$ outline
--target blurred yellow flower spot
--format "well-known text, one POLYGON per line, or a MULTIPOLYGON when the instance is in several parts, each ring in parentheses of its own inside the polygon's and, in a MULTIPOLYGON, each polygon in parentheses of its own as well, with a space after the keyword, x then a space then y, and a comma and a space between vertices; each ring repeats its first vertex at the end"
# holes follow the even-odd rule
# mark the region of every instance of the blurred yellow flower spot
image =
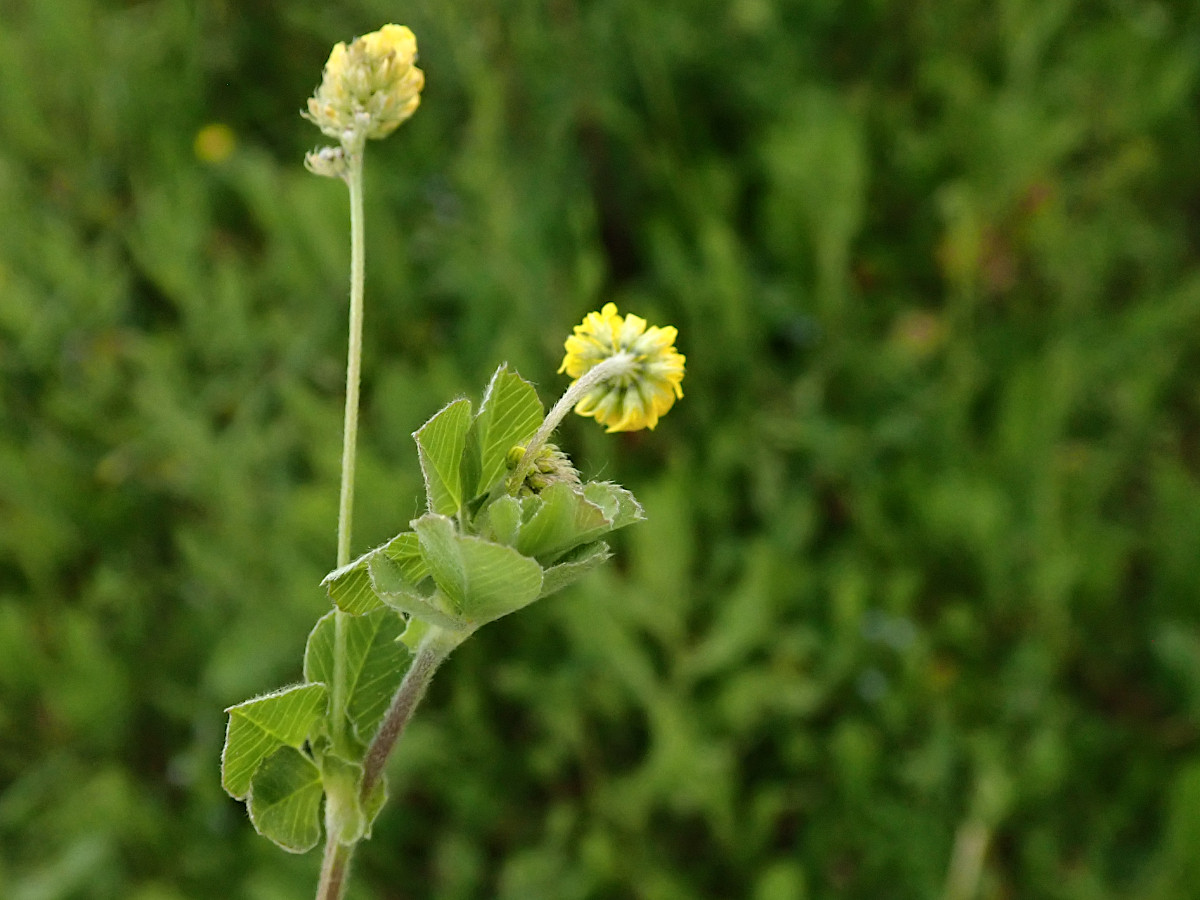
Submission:
POLYGON ((201 128, 196 134, 193 147, 195 155, 200 161, 211 164, 217 164, 226 161, 232 154, 236 146, 236 135, 231 127, 223 123, 209 123, 201 128))
POLYGON ((684 374, 685 357, 674 346, 678 330, 672 326, 647 328, 646 320, 634 315, 619 316, 615 303, 607 303, 600 311, 589 313, 565 343, 566 354, 559 371, 578 379, 603 361, 622 354, 632 357, 632 367, 624 373, 604 379, 587 391, 575 407, 575 413, 594 418, 610 432, 653 429, 659 420, 683 394, 681 384, 684 374))

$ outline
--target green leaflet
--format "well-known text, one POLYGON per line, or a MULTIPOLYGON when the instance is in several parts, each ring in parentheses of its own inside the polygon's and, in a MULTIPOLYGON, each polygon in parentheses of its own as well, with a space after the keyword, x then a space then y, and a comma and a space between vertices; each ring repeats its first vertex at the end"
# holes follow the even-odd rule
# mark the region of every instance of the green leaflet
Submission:
POLYGON ((283 746, 299 748, 307 738, 311 729, 324 713, 327 701, 327 691, 324 683, 312 683, 283 689, 229 708, 229 720, 222 758, 222 785, 229 794, 242 800, 250 790, 252 777, 264 759, 283 746))
POLYGON ((326 588, 332 602, 346 612, 358 615, 380 608, 381 604, 370 571, 370 563, 382 556, 396 564, 403 577, 414 585, 425 579, 429 573, 420 554, 419 543, 415 534, 409 530, 398 535, 386 544, 369 551, 350 563, 328 574, 322 582, 326 588))
POLYGON ((542 589, 538 599, 548 596, 568 586, 609 559, 612 555, 609 546, 603 542, 597 542, 579 548, 566 556, 562 562, 544 569, 542 589))
POLYGON ((581 490, 569 484, 557 483, 548 487, 537 497, 526 503, 527 517, 523 523, 516 544, 517 550, 523 554, 550 562, 566 551, 610 530, 610 519, 601 507, 589 501, 581 490))
POLYGON ((533 601, 541 592, 542 574, 539 564, 509 547, 487 541, 479 537, 458 535, 452 520, 436 515, 427 515, 411 523, 420 540, 423 555, 438 586, 455 606, 459 616, 468 627, 476 627, 522 607, 533 601))
POLYGON ((377 555, 369 564, 370 577, 375 594, 383 603, 409 616, 421 619, 429 623, 452 629, 461 629, 464 625, 457 617, 454 610, 447 608, 444 594, 431 584, 428 592, 420 590, 404 575, 404 570, 385 556, 377 555))
MULTIPOLYGON (((411 661, 409 650, 399 639, 407 627, 404 619, 391 609, 380 608, 364 615, 343 617, 344 655, 345 713, 360 741, 367 743, 373 735, 411 661)), ((333 683, 334 650, 336 639, 336 613, 332 611, 320 619, 309 636, 304 659, 304 673, 307 680, 333 683)))
POLYGON ((288 745, 277 750, 263 762, 252 778, 247 804, 251 820, 257 832, 289 852, 304 853, 316 846, 320 837, 319 808, 324 791, 320 771, 307 755, 288 745))
POLYGON ((509 495, 503 495, 491 503, 485 510, 476 524, 483 537, 508 546, 514 546, 521 526, 522 507, 520 501, 509 495))
POLYGON ((584 494, 588 500, 601 508, 610 522, 607 530, 614 531, 644 520, 645 516, 643 509, 632 493, 619 485, 608 482, 589 482, 584 485, 584 494))
POLYGON ((382 605, 373 592, 367 568, 367 561, 377 552, 373 550, 363 556, 328 574, 322 582, 332 602, 345 612, 357 615, 377 609, 382 605))
POLYGON ((401 637, 401 641, 415 654, 422 640, 431 627, 429 622, 414 617, 409 619, 407 627, 404 633, 401 637))
POLYGON ((505 365, 501 365, 494 374, 487 388, 473 427, 479 454, 479 473, 473 496, 485 493, 507 473, 508 452, 515 446, 529 440, 544 420, 543 407, 534 387, 505 365))
POLYGON ((445 515, 456 515, 463 501, 462 465, 467 433, 471 423, 471 404, 469 400, 461 399, 449 404, 422 426, 414 435, 418 448, 421 467, 424 474, 429 511, 445 515))

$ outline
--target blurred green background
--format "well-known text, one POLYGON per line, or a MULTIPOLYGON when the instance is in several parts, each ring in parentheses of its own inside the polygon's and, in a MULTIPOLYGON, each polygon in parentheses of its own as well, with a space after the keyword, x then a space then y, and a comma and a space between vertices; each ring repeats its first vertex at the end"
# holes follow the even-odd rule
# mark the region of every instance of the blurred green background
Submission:
POLYGON ((569 592, 488 627, 451 658, 393 762, 392 803, 358 860, 351 899, 810 898, 1200 898, 1200 6, 1193 0, 963 0, 958 3, 808 0, 556 0, 367 2, 0 0, 0 897, 12 900, 311 897, 319 856, 290 857, 257 836, 217 780, 226 706, 299 678, 304 636, 328 604, 317 584, 334 561, 348 259, 346 191, 300 166, 321 135, 297 116, 333 43, 395 20, 415 30, 429 83, 418 115, 368 154, 368 313, 356 549, 374 546, 419 512, 421 485, 410 433, 454 394, 477 396, 494 366, 508 359, 551 400, 566 384, 555 372, 568 329, 605 300, 679 329, 687 395, 654 433, 607 437, 590 421, 572 420, 562 438, 586 473, 622 481, 642 498, 651 519, 623 537, 616 562, 569 592))

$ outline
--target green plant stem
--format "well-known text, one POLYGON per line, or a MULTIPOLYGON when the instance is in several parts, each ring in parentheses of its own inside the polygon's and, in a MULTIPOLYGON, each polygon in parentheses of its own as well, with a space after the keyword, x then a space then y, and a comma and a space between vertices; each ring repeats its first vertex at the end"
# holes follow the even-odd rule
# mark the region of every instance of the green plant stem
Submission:
MULTIPOLYGON (((465 632, 455 632, 432 625, 418 648, 417 654, 395 694, 378 731, 369 746, 363 762, 363 776, 360 796, 365 802, 382 777, 387 759, 423 696, 436 670, 458 644, 469 635, 465 632)), ((356 844, 342 844, 331 831, 327 837, 317 896, 317 900, 341 900, 350 863, 356 844)))
MULTIPOLYGON (((350 561, 361 368, 365 272, 364 215, 363 202, 363 154, 361 148, 348 153, 347 183, 349 187, 351 231, 351 277, 346 390, 337 540, 337 567, 342 567, 350 561)), ((335 723, 334 743, 340 751, 346 739, 344 728, 346 699, 345 656, 345 613, 335 608, 335 628, 333 678, 331 689, 331 721, 335 723)), ((348 868, 355 847, 339 843, 338 836, 330 832, 327 838, 316 900, 339 900, 343 895, 348 868)))
MULTIPOLYGON (((347 564, 350 558, 361 369, 365 270, 365 254, 363 192, 363 154, 361 148, 348 153, 347 183, 349 188, 351 233, 351 273, 346 392, 337 545, 337 564, 339 568, 347 564)), ((335 724, 334 743, 342 751, 345 740, 344 730, 346 695, 346 680, 343 674, 345 654, 344 612, 335 611, 334 679, 331 688, 331 719, 335 724)))
POLYGON ((316 900, 341 900, 344 892, 350 862, 355 845, 345 845, 340 843, 332 831, 327 837, 318 891, 316 900))
POLYGON ((537 454, 553 432, 570 411, 596 385, 610 378, 619 378, 632 372, 636 359, 633 354, 622 352, 606 359, 589 370, 572 383, 546 416, 541 426, 528 443, 521 461, 510 479, 510 484, 519 486, 528 475, 536 461, 537 454))
POLYGON ((387 759, 423 696, 436 670, 458 644, 469 635, 465 632, 456 632, 431 625, 417 651, 416 656, 392 699, 388 710, 364 757, 361 796, 365 802, 382 775, 387 759))
POLYGON ((351 242, 351 279, 347 371, 341 482, 338 527, 337 560, 338 568, 350 562, 350 555, 360 384, 363 322, 365 256, 363 194, 363 155, 361 151, 349 153, 347 179, 350 198, 351 242))

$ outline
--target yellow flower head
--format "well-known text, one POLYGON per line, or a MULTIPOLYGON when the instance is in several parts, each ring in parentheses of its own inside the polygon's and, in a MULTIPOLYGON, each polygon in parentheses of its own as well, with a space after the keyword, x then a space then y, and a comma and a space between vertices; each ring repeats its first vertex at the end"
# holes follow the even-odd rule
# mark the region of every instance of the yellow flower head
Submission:
POLYGON ((324 68, 322 83, 309 101, 306 116, 326 134, 347 144, 367 138, 384 138, 414 113, 420 102, 420 93, 424 85, 424 72, 415 65, 417 49, 415 36, 408 27, 389 24, 379 30, 355 39, 349 46, 341 42, 335 45, 324 68))
POLYGON ((560 369, 576 380, 604 361, 621 355, 629 357, 630 363, 624 371, 603 379, 589 389, 575 407, 577 414, 593 417, 610 432, 652 429, 682 394, 685 358, 673 345, 678 332, 674 326, 647 328, 646 320, 634 315, 619 316, 615 303, 607 303, 600 311, 589 313, 565 343, 566 354, 560 369))

